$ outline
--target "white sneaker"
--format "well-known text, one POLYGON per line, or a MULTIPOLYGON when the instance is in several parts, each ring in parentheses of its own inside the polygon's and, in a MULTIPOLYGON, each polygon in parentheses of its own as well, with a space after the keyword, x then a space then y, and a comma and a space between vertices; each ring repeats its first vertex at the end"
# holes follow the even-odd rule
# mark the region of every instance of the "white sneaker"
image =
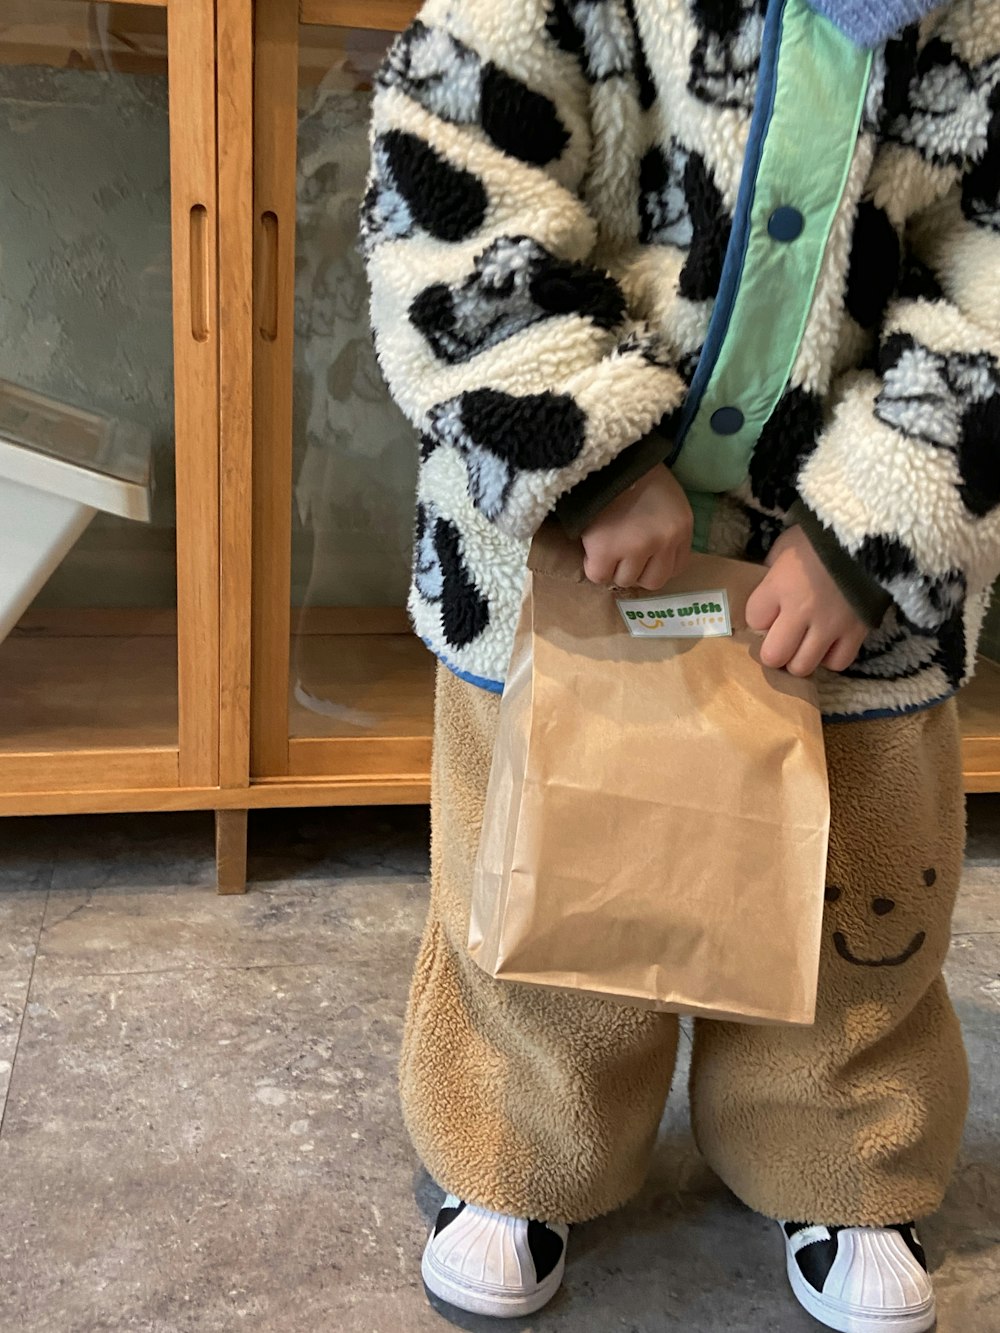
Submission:
POLYGON ((423 1254, 422 1277, 429 1291, 443 1301, 468 1312, 503 1318, 522 1317, 536 1312, 553 1297, 561 1284, 564 1272, 568 1226, 511 1217, 463 1202, 454 1195, 447 1195, 423 1254))
POLYGON ((935 1300, 924 1253, 912 1222, 885 1228, 845 1227, 784 1223, 788 1275, 795 1297, 814 1318, 839 1333, 926 1333, 935 1322, 935 1300))

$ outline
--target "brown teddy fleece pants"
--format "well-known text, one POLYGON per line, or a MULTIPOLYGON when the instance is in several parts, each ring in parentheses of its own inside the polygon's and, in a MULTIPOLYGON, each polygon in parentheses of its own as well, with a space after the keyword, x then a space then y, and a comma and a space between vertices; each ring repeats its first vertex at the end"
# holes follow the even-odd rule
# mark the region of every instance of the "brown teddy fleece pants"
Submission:
MULTIPOLYGON (((694 1137, 710 1165, 747 1205, 771 1217, 834 1225, 881 1225, 925 1216, 939 1205, 954 1165, 967 1105, 967 1070, 961 1034, 941 973, 961 866, 964 826, 956 707, 952 702, 906 717, 827 726, 832 828, 816 1025, 806 1029, 696 1020, 690 1092, 694 1137)), ((433 783, 432 897, 411 991, 401 1062, 402 1109, 416 1148, 437 1183, 469 1201, 505 1213, 554 1221, 581 1222, 623 1204, 643 1183, 672 1075, 678 1039, 677 1016, 490 978, 470 960, 466 947, 471 879, 481 822, 500 699, 439 669, 433 783)))

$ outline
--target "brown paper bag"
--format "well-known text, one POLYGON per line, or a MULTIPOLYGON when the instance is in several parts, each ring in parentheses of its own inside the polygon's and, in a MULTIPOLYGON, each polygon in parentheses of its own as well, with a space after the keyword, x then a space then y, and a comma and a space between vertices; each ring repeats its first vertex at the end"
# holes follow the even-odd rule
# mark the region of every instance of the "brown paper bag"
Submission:
POLYGON ((548 525, 533 544, 519 625, 502 707, 474 884, 469 945, 474 960, 494 977, 589 993, 647 1007, 725 1019, 805 1025, 814 1019, 829 823, 829 798, 821 724, 813 684, 761 665, 758 636, 745 627, 745 602, 765 572, 759 566, 701 555, 656 598, 601 589, 584 580, 580 546, 548 525), (733 636, 676 638, 672 633, 722 633, 725 592, 733 636), (641 613, 618 605, 629 597, 652 603, 641 613))

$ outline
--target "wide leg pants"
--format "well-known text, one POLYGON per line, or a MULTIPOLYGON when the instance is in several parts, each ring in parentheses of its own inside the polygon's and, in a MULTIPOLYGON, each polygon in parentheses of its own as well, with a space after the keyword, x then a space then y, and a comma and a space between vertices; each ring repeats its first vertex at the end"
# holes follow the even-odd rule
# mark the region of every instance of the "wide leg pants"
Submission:
MULTIPOLYGON (((694 1136, 708 1163, 745 1204, 771 1217, 841 1225, 880 1225, 924 1216, 937 1208, 954 1167, 967 1106, 967 1069, 961 1034, 941 973, 962 862, 964 822, 956 707, 952 701, 906 717, 832 725, 825 728, 832 799, 831 845, 816 1024, 804 1029, 696 1020, 690 1091, 694 1136)), ((491 979, 472 962, 466 950, 471 879, 481 824, 500 699, 439 669, 433 783, 431 905, 412 985, 400 1065, 404 1117, 418 1153, 439 1185, 471 1202, 510 1214, 568 1223, 585 1220, 620 1206, 642 1186, 673 1072, 678 1038, 677 1016, 491 979)))

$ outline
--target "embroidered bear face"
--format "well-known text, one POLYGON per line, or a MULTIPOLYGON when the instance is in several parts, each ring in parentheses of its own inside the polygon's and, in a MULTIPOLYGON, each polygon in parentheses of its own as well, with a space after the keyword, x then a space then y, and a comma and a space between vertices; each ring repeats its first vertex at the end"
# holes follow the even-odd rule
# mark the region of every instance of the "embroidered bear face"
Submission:
POLYGON ((989 515, 1000 503, 1000 491, 994 466, 996 433, 1000 427, 1000 363, 991 352, 959 352, 941 353, 930 350, 908 334, 895 334, 885 341, 880 359, 883 384, 875 404, 875 417, 908 438, 919 439, 937 449, 955 454, 958 491, 967 509, 978 519, 989 515))
POLYGON ((529 237, 501 237, 488 246, 474 261, 473 272, 462 283, 452 286, 441 283, 424 288, 411 303, 408 315, 441 360, 451 364, 462 363, 524 329, 549 318, 577 313, 591 319, 598 328, 610 330, 621 322, 625 313, 625 300, 615 280, 587 265, 559 259, 529 237))
MULTIPOLYGON (((868 968, 901 967, 921 951, 926 941, 926 931, 922 929, 912 930, 905 919, 910 913, 902 913, 896 918, 897 902, 890 898, 874 895, 866 905, 866 921, 857 934, 866 938, 856 938, 853 931, 849 937, 845 930, 836 929, 832 936, 834 946, 839 957, 852 966, 868 968)), ((835 904, 843 899, 844 891, 837 883, 827 886, 825 897, 828 904, 835 904)), ((922 872, 922 885, 931 890, 937 882, 937 872, 932 866, 922 872)))
POLYGON ((435 406, 429 411, 421 452, 425 460, 434 449, 442 446, 455 448, 467 468, 469 496, 477 509, 490 521, 495 521, 505 510, 516 482, 521 473, 566 467, 578 457, 584 447, 587 416, 571 394, 550 392, 514 395, 485 386, 468 391, 435 406))
POLYGON ((691 59, 690 92, 709 105, 750 110, 753 106, 757 88, 757 78, 767 5, 765 0, 694 0, 692 11, 700 32, 691 59))

